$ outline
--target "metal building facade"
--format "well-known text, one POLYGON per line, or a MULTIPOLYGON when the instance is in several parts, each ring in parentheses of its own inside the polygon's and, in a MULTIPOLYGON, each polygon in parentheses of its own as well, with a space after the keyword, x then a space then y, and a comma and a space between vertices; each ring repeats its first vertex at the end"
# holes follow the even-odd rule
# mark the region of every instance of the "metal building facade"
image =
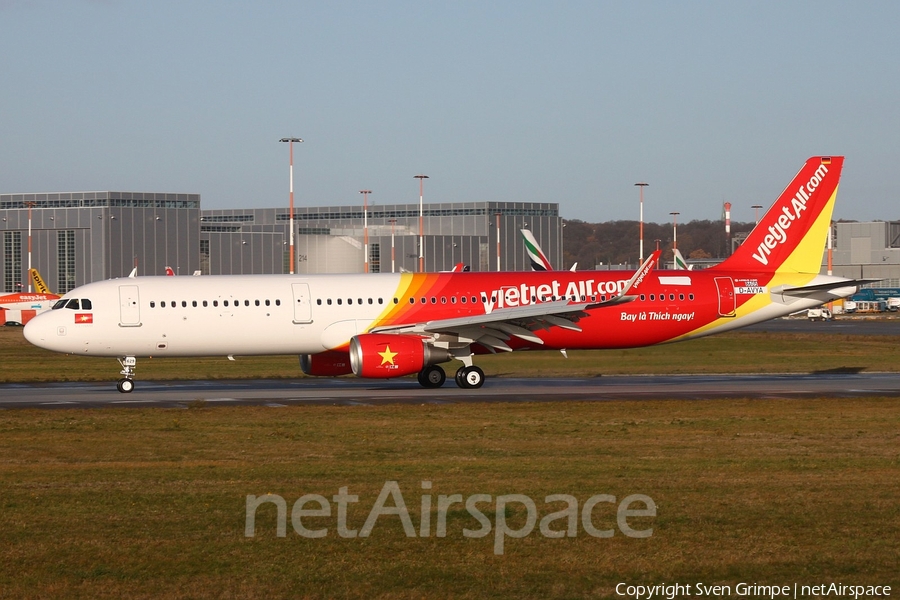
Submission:
POLYGON ((31 260, 53 292, 61 293, 93 281, 127 276, 136 265, 140 275, 162 275, 166 266, 171 266, 176 273, 189 274, 199 269, 199 237, 200 195, 189 194, 98 191, 90 192, 0 194, 0 232, 3 242, 3 259, 0 263, 0 286, 6 293, 27 289, 29 211, 31 216, 31 260))
MULTIPOLYGON (((518 229, 530 228, 555 268, 562 268, 562 224, 557 203, 525 203, 473 202, 423 205, 425 271, 451 270, 460 261, 476 271, 497 271, 499 246, 499 270, 530 270, 530 264, 518 229)), ((288 272, 289 216, 287 208, 203 210, 201 216, 201 262, 209 267, 203 271, 211 274, 288 272), (282 256, 282 271, 277 268, 277 255, 282 256)), ((362 206, 333 206, 329 207, 295 207, 295 271, 299 273, 364 272, 364 216, 362 206)), ((397 271, 418 271, 419 208, 417 204, 371 206, 368 211, 369 262, 370 272, 397 271)))

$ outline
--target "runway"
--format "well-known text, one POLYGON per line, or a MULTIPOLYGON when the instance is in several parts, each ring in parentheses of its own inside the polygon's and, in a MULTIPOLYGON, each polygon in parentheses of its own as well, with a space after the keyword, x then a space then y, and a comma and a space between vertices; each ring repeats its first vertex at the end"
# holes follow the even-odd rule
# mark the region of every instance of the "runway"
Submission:
POLYGON ((681 399, 700 400, 719 398, 781 398, 889 396, 900 397, 900 373, 815 373, 811 374, 755 375, 608 376, 584 379, 490 378, 481 389, 464 391, 450 382, 437 389, 423 389, 413 378, 382 382, 352 379, 244 380, 235 381, 139 382, 134 392, 127 394, 117 392, 113 383, 10 384, 0 386, 0 409, 31 408, 47 409, 70 408, 156 407, 185 408, 198 405, 211 406, 251 405, 277 407, 300 405, 334 405, 447 404, 477 402, 541 402, 681 399))

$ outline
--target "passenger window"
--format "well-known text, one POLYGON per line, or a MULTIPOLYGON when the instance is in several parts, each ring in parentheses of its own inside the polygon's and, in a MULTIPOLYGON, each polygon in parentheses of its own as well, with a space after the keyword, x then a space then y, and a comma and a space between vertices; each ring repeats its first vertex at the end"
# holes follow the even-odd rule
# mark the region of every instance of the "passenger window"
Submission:
POLYGON ((378 303, 379 305, 383 304, 383 300, 382 298, 378 298, 378 303))
POLYGON ((250 306, 250 302, 249 300, 245 300, 244 303, 245 306, 250 306))
POLYGON ((431 297, 431 304, 436 304, 436 297, 431 297))
MULTIPOLYGON (((360 298, 358 298, 358 304, 362 305, 363 304, 363 300, 360 298)), ((371 301, 370 302, 371 304, 371 301)))
MULTIPOLYGON (((327 302, 327 305, 332 305, 332 299, 328 298, 326 302, 327 302)), ((268 300, 267 303, 268 305, 268 300)))
POLYGON ((187 303, 186 301, 182 301, 182 307, 187 307, 187 303))
POLYGON ((150 301, 150 308, 155 308, 155 301, 150 301))
POLYGON ((276 299, 275 301, 275 305, 278 306, 282 305, 281 304, 280 299, 276 299))
POLYGON ((208 307, 208 301, 205 300, 201 302, 203 307, 208 307))
POLYGON ((415 299, 412 297, 409 298, 409 303, 412 304, 416 303, 415 302, 415 299))
POLYGON ((649 297, 650 301, 655 301, 655 294, 650 294, 649 297))
POLYGON ((218 307, 218 300, 213 300, 213 302, 212 302, 214 307, 218 307))
POLYGON ((340 305, 342 305, 342 299, 338 298, 337 300, 337 304, 340 305))
POLYGON ((160 303, 160 307, 163 308, 167 307, 166 306, 166 302, 165 301, 161 301, 160 303))
POLYGON ((347 305, 352 305, 353 300, 351 299, 353 298, 348 298, 347 303, 349 304, 347 305))
POLYGON ((395 305, 399 303, 399 299, 395 297, 393 298, 393 302, 395 305))
MULTIPOLYGON (((321 299, 317 299, 317 305, 322 305, 322 303, 321 299)), ((259 301, 256 301, 256 305, 258 306, 259 305, 259 301)))
POLYGON ((195 300, 193 301, 192 302, 192 307, 196 307, 198 306, 198 302, 195 300))
POLYGON ((368 298, 368 304, 372 305, 373 304, 373 300, 372 298, 368 298))
POLYGON ((442 304, 446 304, 447 302, 447 298, 442 296, 441 298, 441 302, 442 304))
POLYGON ((230 306, 229 305, 229 301, 228 300, 224 300, 223 302, 223 306, 226 307, 230 306))
POLYGON ((669 299, 670 301, 674 301, 675 297, 674 294, 669 293, 669 299))
POLYGON ((478 303, 477 302, 477 297, 473 296, 472 298, 471 296, 471 302, 474 304, 478 303))
POLYGON ((426 303, 427 299, 425 297, 421 297, 421 303, 424 304, 426 303))
POLYGON ((689 300, 693 301, 694 299, 694 294, 690 293, 692 294, 689 294, 689 300))
POLYGON ((645 300, 645 295, 643 294, 640 295, 640 300, 643 301, 645 300))
POLYGON ((454 304, 456 303, 456 297, 454 296, 452 297, 451 298, 451 303, 454 304))
POLYGON ((679 300, 682 301, 683 301, 685 297, 684 298, 684 294, 679 294, 679 300))
MULTIPOLYGON (((255 305, 256 306, 260 306, 260 302, 258 299, 254 301, 255 305)), ((317 299, 317 304, 320 305, 321 305, 321 299, 317 299)))
MULTIPOLYGON (((265 305, 268 306, 270 306, 270 300, 266 299, 265 301, 265 305)), ((331 300, 329 298, 328 302, 329 306, 331 304, 331 300)))
POLYGON ((171 305, 172 309, 173 308, 177 307, 177 301, 171 301, 170 305, 171 305))

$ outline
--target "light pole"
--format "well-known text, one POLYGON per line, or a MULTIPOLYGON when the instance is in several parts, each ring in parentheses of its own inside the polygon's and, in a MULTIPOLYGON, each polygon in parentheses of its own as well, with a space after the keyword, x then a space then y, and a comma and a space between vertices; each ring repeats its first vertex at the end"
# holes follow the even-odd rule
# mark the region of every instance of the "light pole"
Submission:
POLYGON ((673 216, 673 251, 677 249, 677 217, 681 212, 670 212, 669 214, 673 216))
POLYGON ((640 191, 640 216, 639 235, 640 239, 639 252, 639 263, 642 265, 643 261, 643 193, 644 188, 650 184, 643 182, 639 182, 634 184, 634 185, 639 187, 640 191))
POLYGON ((424 272, 424 241, 423 208, 423 185, 424 179, 430 178, 426 175, 420 175, 413 176, 420 180, 419 223, 419 272, 424 272))
POLYGON ((395 219, 390 219, 389 221, 391 224, 391 272, 394 273, 395 271, 395 255, 394 232, 395 224, 397 220, 395 219))
POLYGON ((751 206, 751 208, 755 209, 755 219, 757 225, 759 222, 758 213, 759 209, 764 208, 760 205, 756 204, 756 205, 751 206))
POLYGON ((289 206, 289 226, 290 230, 289 239, 289 250, 290 254, 289 267, 289 273, 294 274, 295 251, 294 248, 294 202, 293 179, 293 142, 302 143, 302 139, 294 137, 282 138, 278 141, 289 143, 290 153, 290 183, 289 206))
POLYGON ((371 190, 361 190, 359 193, 363 194, 364 198, 364 268, 365 266, 364 272, 369 273, 369 251, 368 240, 367 217, 367 198, 368 194, 372 193, 371 190))
POLYGON ((497 262, 497 271, 500 272, 501 270, 501 249, 500 226, 500 219, 501 213, 497 211, 496 216, 496 228, 497 262))
POLYGON ((32 209, 35 205, 35 202, 24 202, 28 209, 28 276, 27 274, 28 286, 27 291, 29 294, 32 292, 31 283, 32 253, 32 209))

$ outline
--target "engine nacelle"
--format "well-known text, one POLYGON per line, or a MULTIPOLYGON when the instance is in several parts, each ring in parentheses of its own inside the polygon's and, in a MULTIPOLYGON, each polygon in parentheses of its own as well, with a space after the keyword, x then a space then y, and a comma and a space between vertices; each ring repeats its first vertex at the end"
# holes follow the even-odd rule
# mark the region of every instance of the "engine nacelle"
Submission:
POLYGON ((321 353, 310 355, 300 355, 299 359, 301 368, 306 375, 321 376, 337 376, 349 374, 352 372, 349 354, 345 352, 335 351, 326 351, 321 353))
POLYGON ((378 334, 361 334, 352 338, 350 344, 350 363, 354 374, 360 377, 373 378, 392 378, 417 373, 426 366, 448 361, 452 358, 448 350, 431 346, 423 338, 410 335, 378 334))

